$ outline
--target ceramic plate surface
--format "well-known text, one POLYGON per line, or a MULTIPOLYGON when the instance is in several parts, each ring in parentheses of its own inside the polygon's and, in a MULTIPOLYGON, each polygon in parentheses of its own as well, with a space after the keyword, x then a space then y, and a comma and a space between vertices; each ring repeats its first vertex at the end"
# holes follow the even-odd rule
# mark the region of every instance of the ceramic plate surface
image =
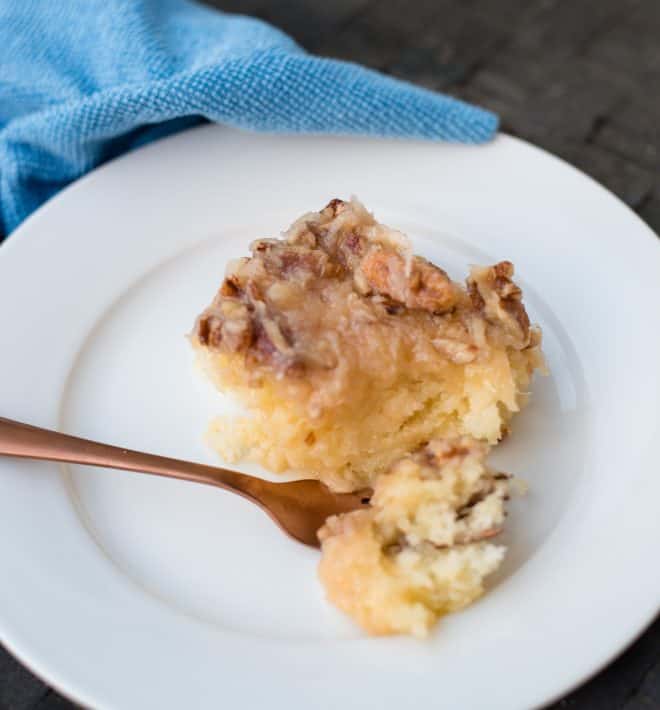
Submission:
POLYGON ((379 219, 410 234, 417 251, 444 266, 454 278, 464 278, 469 264, 512 259, 532 318, 542 326, 551 376, 535 380, 532 404, 513 423, 513 435, 493 453, 494 463, 527 479, 530 494, 513 505, 506 537, 510 552, 485 597, 463 612, 443 619, 426 643, 405 638, 367 638, 324 600, 315 572, 318 553, 286 539, 263 513, 238 497, 206 487, 125 473, 0 459, 0 638, 32 669, 71 697, 97 708, 265 707, 284 708, 398 708, 414 697, 419 707, 522 709, 548 702, 588 677, 628 644, 654 618, 660 596, 658 467, 660 363, 660 244, 647 227, 617 199, 566 163, 507 135, 484 147, 353 139, 256 136, 208 125, 167 139, 107 165, 70 187, 30 218, 0 249, 0 415, 129 447, 213 464, 202 437, 209 419, 229 406, 194 370, 186 334, 219 285, 227 260, 245 253, 252 238, 275 235, 303 212, 322 207, 331 197, 357 195, 379 219))

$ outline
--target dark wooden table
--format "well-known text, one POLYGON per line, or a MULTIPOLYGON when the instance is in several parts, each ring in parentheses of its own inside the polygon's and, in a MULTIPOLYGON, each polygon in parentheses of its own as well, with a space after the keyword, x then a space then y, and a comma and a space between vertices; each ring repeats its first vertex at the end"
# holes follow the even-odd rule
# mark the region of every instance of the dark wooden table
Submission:
MULTIPOLYGON (((568 160, 612 190, 660 233, 660 0, 206 0, 221 9, 259 16, 283 28, 310 51, 355 61, 408 80, 473 101, 500 113, 504 130, 527 139, 568 160)), ((551 707, 555 710, 561 708, 597 710, 660 710, 660 619, 622 656, 584 686, 551 707)), ((27 671, 0 647, 0 710, 62 710, 74 707, 27 671)), ((622 259, 625 259, 625 237, 622 233, 622 259)), ((508 683, 516 682, 514 669, 508 683)))

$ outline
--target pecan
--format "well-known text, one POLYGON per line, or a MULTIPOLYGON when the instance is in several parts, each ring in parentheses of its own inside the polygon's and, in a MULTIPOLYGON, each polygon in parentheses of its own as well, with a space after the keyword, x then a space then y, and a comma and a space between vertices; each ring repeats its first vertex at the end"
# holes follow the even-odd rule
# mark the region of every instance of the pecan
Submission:
POLYGON ((470 276, 467 281, 467 285, 472 305, 475 310, 481 311, 490 322, 499 324, 508 335, 514 340, 517 347, 523 348, 529 344, 530 336, 530 321, 522 302, 522 290, 511 280, 514 272, 513 264, 508 261, 502 261, 490 267, 478 268, 473 268, 470 276))
POLYGON ((484 310, 485 302, 479 291, 479 290, 475 281, 468 280, 467 284, 468 294, 470 298, 471 303, 474 310, 479 311, 484 310))
POLYGON ((277 275, 286 276, 295 271, 306 272, 317 277, 323 275, 327 261, 325 255, 316 251, 288 250, 283 250, 278 256, 281 273, 277 275))
POLYGON ((209 321, 209 317, 201 316, 198 320, 195 330, 200 343, 203 345, 209 345, 210 343, 211 325, 209 321))
POLYGON ((296 239, 294 243, 304 244, 313 248, 319 244, 319 239, 321 244, 327 235, 328 229, 319 225, 318 223, 312 221, 306 222, 307 231, 297 235, 296 239))
POLYGON ((228 276, 224 280, 220 289, 220 295, 226 297, 238 297, 241 291, 240 285, 237 276, 228 276))
POLYGON ((249 347, 253 334, 250 307, 241 301, 233 298, 219 298, 201 314, 196 323, 194 333, 202 345, 217 349, 221 347, 231 351, 237 351, 249 347))
POLYGON ((274 244, 261 242, 256 245, 255 251, 259 256, 268 275, 277 279, 286 280, 295 275, 303 278, 310 277, 321 277, 333 271, 329 257, 324 251, 297 244, 291 244, 280 241, 274 244))
POLYGON ((338 198, 335 198, 330 201, 322 211, 323 214, 327 214, 333 218, 337 216, 340 212, 344 210, 346 203, 342 200, 338 198))
POLYGON ((263 253, 268 251, 281 245, 281 241, 276 239, 266 238, 256 240, 250 244, 250 250, 254 253, 263 253))
POLYGON ((506 281, 510 281, 514 273, 514 268, 512 263, 508 260, 504 260, 497 263, 492 267, 495 277, 506 281))
POLYGON ((483 443, 466 436, 447 439, 436 439, 423 447, 415 456, 421 463, 429 464, 435 467, 439 467, 445 464, 453 458, 462 458, 473 455, 484 457, 487 451, 487 446, 483 443))
POLYGON ((360 268, 370 286, 376 291, 410 308, 420 309, 435 313, 442 313, 453 309, 457 301, 456 289, 446 273, 420 257, 413 257, 408 274, 404 258, 395 251, 386 249, 374 249, 361 261, 360 268))
POLYGON ((345 235, 344 242, 343 242, 347 250, 356 256, 360 256, 363 252, 363 248, 362 239, 355 231, 351 231, 345 235))

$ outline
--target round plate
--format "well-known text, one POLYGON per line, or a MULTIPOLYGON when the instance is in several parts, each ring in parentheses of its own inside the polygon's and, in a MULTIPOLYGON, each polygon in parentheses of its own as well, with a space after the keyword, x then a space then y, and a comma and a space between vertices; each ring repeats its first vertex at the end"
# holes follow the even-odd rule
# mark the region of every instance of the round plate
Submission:
POLYGON ((357 195, 378 218, 410 234, 416 250, 443 265, 456 278, 465 278, 468 264, 510 259, 515 263, 531 316, 542 326, 551 376, 535 380, 532 404, 513 423, 513 435, 492 454, 495 462, 529 481, 530 494, 514 504, 506 537, 510 553, 484 598, 463 612, 443 619, 429 640, 366 637, 325 601, 315 575, 318 553, 286 539, 258 509, 221 490, 127 473, 4 459, 0 463, 0 637, 28 666, 66 694, 89 706, 130 708, 233 707, 398 708, 410 698, 447 707, 529 708, 547 702, 588 677, 631 641, 656 614, 660 593, 657 459, 660 340, 656 326, 660 289, 660 249, 654 234, 619 201, 571 166, 506 135, 483 147, 341 138, 258 136, 207 125, 142 149, 102 168, 67 189, 28 220, 0 249, 0 275, 4 306, 0 312, 0 400, 4 416, 148 451, 214 463, 201 438, 209 418, 229 405, 194 371, 186 334, 219 285, 227 259, 246 253, 250 239, 275 235, 303 212, 322 207, 331 197, 357 195))

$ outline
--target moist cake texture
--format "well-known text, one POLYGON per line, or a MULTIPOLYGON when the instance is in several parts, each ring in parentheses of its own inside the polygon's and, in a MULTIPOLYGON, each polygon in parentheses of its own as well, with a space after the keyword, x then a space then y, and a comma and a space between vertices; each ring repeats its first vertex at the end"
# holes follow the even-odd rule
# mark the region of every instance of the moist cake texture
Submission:
POLYGON ((509 476, 488 469, 484 461, 489 446, 467 437, 445 440, 436 440, 396 463, 376 481, 371 508, 329 518, 319 534, 323 546, 319 574, 329 599, 371 634, 408 633, 424 637, 440 616, 464 607, 483 594, 483 579, 500 566, 506 548, 489 541, 500 531, 505 518, 504 502, 508 498, 509 476))
POLYGON ((530 324, 510 262, 472 268, 464 284, 452 281, 442 269, 413 254, 406 236, 377 222, 359 202, 334 199, 320 212, 308 213, 296 221, 281 239, 259 239, 251 245, 251 255, 232 262, 214 302, 198 317, 191 339, 202 368, 221 391, 233 394, 248 409, 245 417, 215 420, 210 426, 209 441, 226 460, 250 459, 273 471, 289 470, 322 479, 336 490, 354 490, 371 484, 396 461, 436 437, 467 435, 494 445, 506 431, 510 417, 524 405, 533 371, 543 367, 540 330, 530 324))

